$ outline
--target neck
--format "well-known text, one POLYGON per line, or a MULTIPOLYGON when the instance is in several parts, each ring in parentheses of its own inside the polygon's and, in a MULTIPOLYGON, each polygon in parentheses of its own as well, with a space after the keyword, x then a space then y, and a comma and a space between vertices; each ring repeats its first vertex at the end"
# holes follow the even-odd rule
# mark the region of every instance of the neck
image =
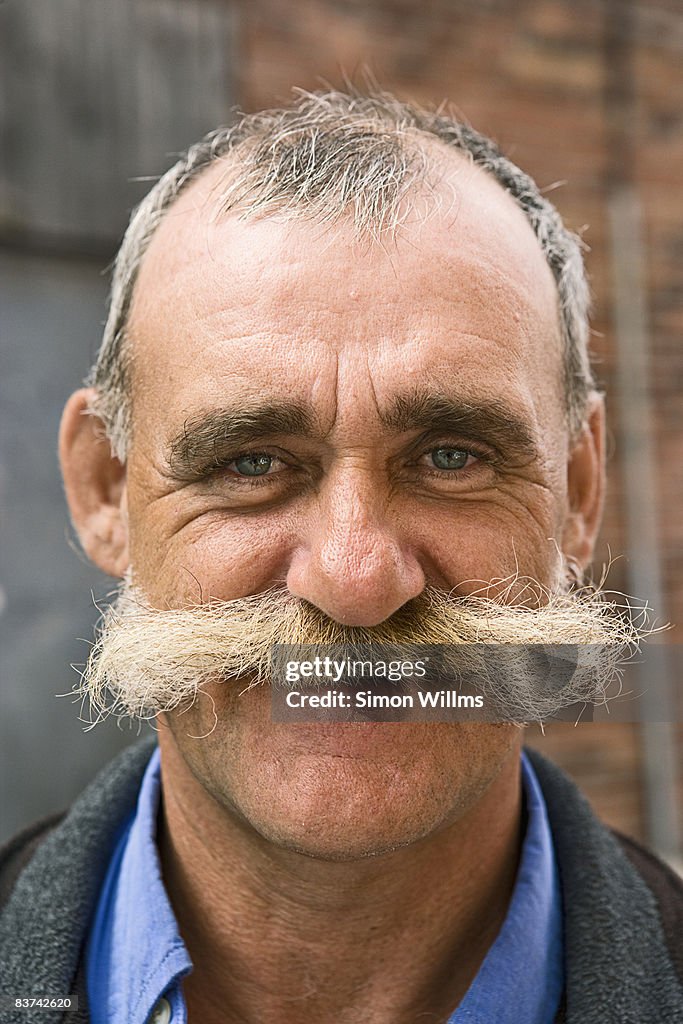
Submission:
POLYGON ((173 743, 162 743, 163 815, 161 819, 160 844, 164 880, 195 970, 183 984, 191 1023, 252 1024, 272 1017, 284 1024, 334 1020, 340 1024, 406 1024, 425 1014, 424 1019, 445 1020, 461 1000, 479 968, 505 917, 517 868, 521 838, 521 794, 518 746, 472 809, 441 831, 399 850, 373 858, 340 862, 321 860, 275 846, 213 800, 191 773, 173 743))

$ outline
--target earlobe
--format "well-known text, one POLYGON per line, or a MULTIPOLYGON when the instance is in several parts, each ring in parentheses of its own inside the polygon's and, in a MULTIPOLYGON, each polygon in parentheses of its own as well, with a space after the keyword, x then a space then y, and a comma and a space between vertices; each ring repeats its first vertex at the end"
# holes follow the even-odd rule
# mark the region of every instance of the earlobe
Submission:
POLYGON ((116 577, 122 576, 128 566, 128 533, 126 509, 126 467, 113 455, 101 420, 89 411, 94 392, 84 387, 70 396, 62 416, 59 438, 59 455, 66 496, 73 523, 84 551, 93 563, 106 573, 116 577))
POLYGON ((570 452, 567 470, 568 513, 563 538, 563 551, 566 557, 584 570, 591 561, 597 536, 602 520, 605 486, 605 419, 604 400, 601 394, 595 392, 590 396, 585 423, 570 452))

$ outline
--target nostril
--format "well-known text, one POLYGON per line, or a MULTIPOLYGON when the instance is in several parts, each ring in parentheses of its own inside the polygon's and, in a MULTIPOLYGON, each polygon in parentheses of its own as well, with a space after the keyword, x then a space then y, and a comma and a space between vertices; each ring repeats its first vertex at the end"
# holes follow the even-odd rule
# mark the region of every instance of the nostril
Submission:
POLYGON ((426 585, 426 578, 416 558, 409 552, 403 552, 396 544, 381 550, 334 550, 327 546, 319 550, 298 551, 292 560, 287 578, 287 586, 292 594, 315 605, 331 618, 345 625, 374 626, 386 620, 403 605, 421 593, 426 585))

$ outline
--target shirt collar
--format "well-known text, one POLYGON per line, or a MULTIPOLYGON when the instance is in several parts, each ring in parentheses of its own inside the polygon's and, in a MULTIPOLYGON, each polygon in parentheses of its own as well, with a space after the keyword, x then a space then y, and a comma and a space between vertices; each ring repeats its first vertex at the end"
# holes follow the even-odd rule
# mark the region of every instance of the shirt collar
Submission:
POLYGON ((517 875, 509 908, 501 929, 464 998, 447 1024, 519 1024, 553 1024, 564 988, 563 916, 560 884, 544 797, 530 760, 522 753, 522 776, 527 816, 527 826, 517 875))
MULTIPOLYGON (((163 883, 156 839, 156 828, 160 794, 160 759, 157 747, 143 777, 136 810, 122 827, 100 894, 86 949, 86 978, 92 1024, 145 1024, 163 996, 169 1001, 172 1024, 186 1024, 186 1010, 179 982, 193 968, 163 883)), ((522 754, 522 774, 527 816, 527 825, 518 872, 508 912, 499 933, 459 1007, 448 1021, 452 1024, 553 1024, 564 986, 562 915, 560 886, 544 798, 530 761, 522 754)))
POLYGON ((145 1024, 163 994, 171 1003, 173 1024, 185 1024, 186 1013, 179 986, 180 979, 191 970, 192 964, 179 932, 177 923, 163 883, 156 840, 157 822, 160 794, 160 753, 156 747, 143 777, 135 812, 122 827, 100 895, 86 950, 86 979, 92 1024, 145 1024))

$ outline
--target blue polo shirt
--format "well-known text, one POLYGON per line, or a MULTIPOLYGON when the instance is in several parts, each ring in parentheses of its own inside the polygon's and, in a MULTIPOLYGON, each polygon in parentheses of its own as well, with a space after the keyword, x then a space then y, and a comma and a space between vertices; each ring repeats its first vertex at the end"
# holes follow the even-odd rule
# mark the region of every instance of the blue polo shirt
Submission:
MULTIPOLYGON (((153 754, 142 781, 136 810, 120 830, 92 921, 86 949, 86 980, 92 1024, 188 1024, 182 989, 182 978, 193 969, 164 886, 156 842, 156 826, 160 792, 160 761, 158 748, 153 754)), ((447 1024, 553 1024, 564 988, 563 939, 561 895, 551 835, 543 795, 529 760, 522 754, 522 773, 527 813, 527 824, 518 872, 506 918, 477 975, 447 1024)))

